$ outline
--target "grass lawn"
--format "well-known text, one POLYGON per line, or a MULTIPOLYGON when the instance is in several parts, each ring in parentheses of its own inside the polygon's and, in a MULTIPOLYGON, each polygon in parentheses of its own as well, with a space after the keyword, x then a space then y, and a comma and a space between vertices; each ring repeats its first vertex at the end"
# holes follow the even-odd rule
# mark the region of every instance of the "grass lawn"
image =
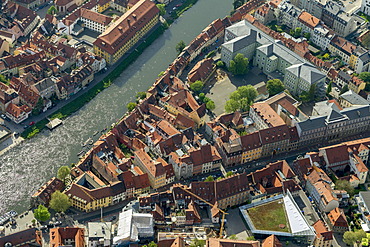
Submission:
POLYGON ((248 209, 247 211, 253 223, 255 228, 259 230, 266 230, 284 232, 290 232, 290 228, 285 211, 283 201, 281 200, 277 200, 272 202, 248 209), (283 223, 286 226, 283 229, 278 226, 283 223))

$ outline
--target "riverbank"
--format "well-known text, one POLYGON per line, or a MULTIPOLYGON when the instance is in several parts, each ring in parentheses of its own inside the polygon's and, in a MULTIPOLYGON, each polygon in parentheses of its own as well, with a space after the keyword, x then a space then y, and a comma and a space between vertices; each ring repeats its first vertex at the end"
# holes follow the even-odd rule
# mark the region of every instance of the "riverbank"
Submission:
POLYGON ((150 46, 157 38, 163 34, 166 29, 168 29, 175 19, 179 18, 181 15, 183 13, 194 5, 198 0, 186 0, 178 9, 171 14, 171 19, 166 20, 166 22, 161 25, 156 29, 150 33, 150 34, 144 41, 139 44, 137 48, 132 51, 119 65, 102 80, 86 92, 77 98, 71 101, 67 104, 57 111, 51 114, 47 117, 37 122, 31 127, 25 130, 21 133, 21 137, 25 139, 29 139, 35 136, 43 130, 45 129, 47 123, 51 120, 57 118, 62 119, 66 118, 80 109, 102 91, 107 88, 119 77, 122 72, 140 56, 146 48, 150 46))
MULTIPOLYGON (((82 150, 81 145, 97 131, 118 122, 127 111, 126 104, 135 100, 136 92, 145 92, 157 80, 159 71, 165 71, 168 66, 173 63, 177 56, 175 46, 181 40, 188 44, 203 31, 205 27, 221 16, 228 15, 232 0, 222 1, 211 13, 204 15, 212 4, 213 0, 203 0, 197 2, 196 6, 183 14, 151 46, 116 79, 112 85, 101 92, 92 100, 75 113, 68 117, 61 126, 52 131, 42 131, 33 138, 25 141, 0 157, 0 175, 3 179, 0 183, 0 212, 13 209, 21 212, 29 207, 29 196, 40 187, 44 182, 54 176, 61 165, 69 165, 77 162, 78 153, 82 150)), ((72 100, 82 95, 95 85, 94 84, 70 98, 72 100)), ((111 67, 109 71, 104 74, 98 74, 96 82, 100 81, 115 68, 111 67)), ((42 116, 39 120, 58 110, 56 106, 49 113, 42 116)), ((69 102, 62 101, 60 108, 69 102)))
POLYGON ((48 122, 48 118, 51 120, 57 118, 64 119, 77 111, 102 91, 110 86, 116 78, 118 78, 123 71, 140 56, 145 49, 149 46, 168 28, 163 25, 158 26, 144 41, 139 44, 137 48, 132 51, 119 65, 102 80, 86 92, 79 97, 73 100, 64 106, 56 112, 43 119, 35 124, 31 127, 22 132, 21 136, 26 139, 29 139, 33 137, 43 130, 48 122))

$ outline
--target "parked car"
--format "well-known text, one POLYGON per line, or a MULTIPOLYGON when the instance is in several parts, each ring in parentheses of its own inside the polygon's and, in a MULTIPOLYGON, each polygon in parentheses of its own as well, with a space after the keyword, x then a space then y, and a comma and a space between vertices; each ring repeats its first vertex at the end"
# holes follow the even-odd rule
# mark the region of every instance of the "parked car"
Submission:
POLYGON ((62 223, 62 221, 57 221, 53 224, 56 226, 63 224, 62 223))
POLYGON ((49 227, 46 225, 42 225, 38 228, 41 230, 47 229, 49 227))
POLYGON ((31 126, 35 124, 34 120, 33 122, 32 120, 29 124, 29 126, 31 126))
POLYGON ((1 114, 0 117, 5 120, 6 118, 5 114, 1 114))

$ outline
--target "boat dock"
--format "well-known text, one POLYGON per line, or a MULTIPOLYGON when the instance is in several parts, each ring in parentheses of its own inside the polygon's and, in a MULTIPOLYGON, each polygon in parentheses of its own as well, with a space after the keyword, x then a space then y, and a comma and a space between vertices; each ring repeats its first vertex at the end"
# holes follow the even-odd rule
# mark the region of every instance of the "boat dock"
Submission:
POLYGON ((46 125, 50 130, 52 130, 62 124, 63 122, 61 119, 57 118, 56 118, 52 120, 46 125))

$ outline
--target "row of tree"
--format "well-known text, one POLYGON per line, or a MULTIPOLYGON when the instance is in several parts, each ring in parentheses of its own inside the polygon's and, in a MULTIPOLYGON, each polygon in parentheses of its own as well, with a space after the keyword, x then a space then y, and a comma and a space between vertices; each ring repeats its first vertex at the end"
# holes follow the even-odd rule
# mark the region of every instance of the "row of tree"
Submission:
MULTIPOLYGON (((57 190, 51 196, 51 198, 49 204, 49 208, 55 211, 56 212, 65 212, 70 206, 70 202, 69 197, 65 194, 57 190)), ((38 221, 43 222, 44 222, 50 219, 50 213, 48 208, 43 205, 39 205, 34 211, 34 216, 38 221)), ((65 183, 66 183, 66 181, 70 175, 70 170, 69 166, 61 166, 58 170, 57 177, 65 183)))
POLYGON ((198 80, 194 82, 190 85, 190 90, 197 94, 198 94, 199 100, 204 103, 206 104, 206 108, 209 110, 213 111, 215 108, 215 103, 210 98, 206 97, 204 93, 201 93, 201 92, 204 87, 204 82, 198 80))

